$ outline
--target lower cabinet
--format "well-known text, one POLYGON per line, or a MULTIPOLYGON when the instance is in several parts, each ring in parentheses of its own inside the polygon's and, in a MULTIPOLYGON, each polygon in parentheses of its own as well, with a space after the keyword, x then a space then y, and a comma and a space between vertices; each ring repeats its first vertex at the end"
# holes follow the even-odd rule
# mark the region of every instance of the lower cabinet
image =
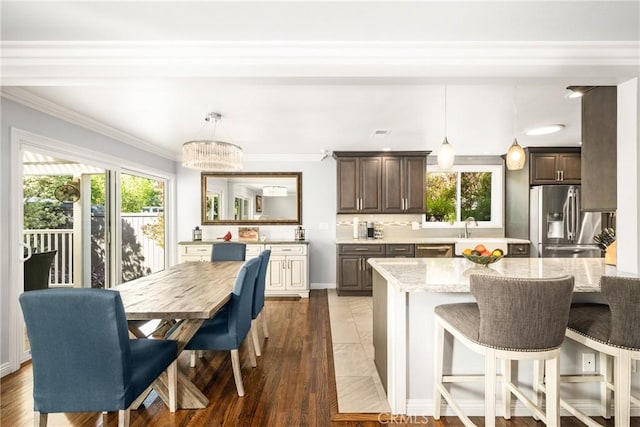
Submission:
MULTIPOLYGON (((246 253, 246 260, 257 257, 264 249, 271 249, 271 254, 266 279, 266 286, 265 295, 270 296, 298 296, 306 298, 309 296, 308 253, 308 244, 296 243, 285 243, 281 244, 247 244, 246 253)), ((210 261, 213 242, 179 242, 179 262, 202 261, 210 261)))
POLYGON ((341 296, 358 295, 372 295, 372 267, 366 262, 370 258, 385 258, 385 244, 340 244, 337 250, 337 294, 341 296))
POLYGON ((527 258, 530 256, 530 244, 522 243, 509 243, 508 245, 507 256, 512 258, 516 257, 527 258))
POLYGON ((265 248, 271 250, 269 265, 267 272, 266 291, 266 296, 298 296, 306 298, 309 296, 308 257, 307 248, 306 244, 286 244, 271 245, 267 244, 265 248))

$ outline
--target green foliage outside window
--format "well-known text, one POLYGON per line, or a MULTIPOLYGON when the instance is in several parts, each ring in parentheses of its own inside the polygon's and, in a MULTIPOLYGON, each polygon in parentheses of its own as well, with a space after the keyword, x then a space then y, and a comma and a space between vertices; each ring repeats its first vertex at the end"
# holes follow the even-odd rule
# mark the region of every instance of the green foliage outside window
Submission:
POLYGON ((427 174, 426 207, 426 221, 431 222, 449 222, 462 221, 469 217, 474 217, 476 221, 491 221, 491 210, 492 172, 433 172, 427 174), (458 179, 460 184, 458 191, 458 179))

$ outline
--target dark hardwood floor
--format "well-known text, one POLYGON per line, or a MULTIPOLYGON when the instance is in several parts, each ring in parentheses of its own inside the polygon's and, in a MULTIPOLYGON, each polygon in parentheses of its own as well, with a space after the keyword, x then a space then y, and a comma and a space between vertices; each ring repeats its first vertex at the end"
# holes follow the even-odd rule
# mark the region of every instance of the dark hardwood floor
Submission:
MULTIPOLYGON (((383 418, 380 424, 377 414, 337 414, 337 408, 326 291, 312 291, 309 299, 271 299, 267 301, 271 337, 264 342, 263 354, 258 360, 258 368, 251 368, 245 351, 241 350, 243 367, 242 371, 246 394, 242 399, 237 396, 228 352, 209 353, 199 360, 196 368, 190 370, 186 356, 180 359, 183 367, 195 383, 210 399, 209 407, 202 410, 180 410, 171 414, 155 393, 151 394, 140 409, 131 413, 131 427, 152 426, 319 426, 368 427, 380 425, 403 425, 462 426, 457 418, 449 417, 438 422, 420 417, 407 420, 402 417, 383 418)), ((31 364, 26 364, 21 370, 2 379, 0 386, 0 425, 4 427, 33 426, 32 379, 31 364)), ((117 414, 110 414, 104 418, 96 413, 50 414, 48 426, 117 426, 117 414)), ((519 417, 508 422, 498 417, 496 425, 515 427, 544 426, 531 418, 519 417)), ((584 425, 573 418, 563 416, 562 425, 569 427, 584 425)), ((481 418, 473 418, 478 425, 484 424, 481 418)), ((640 425, 635 418, 631 425, 640 425)), ((613 426, 612 421, 604 424, 613 426)))

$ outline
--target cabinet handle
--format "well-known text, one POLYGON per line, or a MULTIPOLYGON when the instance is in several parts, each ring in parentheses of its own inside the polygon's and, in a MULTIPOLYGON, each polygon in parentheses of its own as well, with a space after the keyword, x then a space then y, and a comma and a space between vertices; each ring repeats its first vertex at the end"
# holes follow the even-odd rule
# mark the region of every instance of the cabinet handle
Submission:
POLYGON ((360 209, 362 212, 363 208, 363 200, 364 199, 360 198, 360 209))
POLYGON ((564 170, 560 171, 561 175, 561 181, 564 181, 564 171, 562 171, 564 170))

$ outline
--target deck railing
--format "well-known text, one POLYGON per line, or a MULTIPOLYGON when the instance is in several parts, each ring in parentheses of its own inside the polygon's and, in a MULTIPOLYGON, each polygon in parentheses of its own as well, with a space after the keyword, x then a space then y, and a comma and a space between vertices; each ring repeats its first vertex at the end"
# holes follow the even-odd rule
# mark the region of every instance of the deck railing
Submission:
MULTIPOLYGON (((50 277, 50 287, 74 287, 73 275, 74 267, 74 261, 73 257, 74 249, 73 229, 35 229, 24 231, 24 242, 31 247, 33 251, 42 252, 53 250, 57 251, 52 265, 50 277)), ((131 226, 135 239, 140 245, 140 250, 144 260, 144 267, 148 268, 153 272, 163 270, 165 266, 164 249, 151 238, 142 233, 143 225, 156 223, 158 214, 154 213, 128 214, 122 214, 122 220, 131 226)))
POLYGON ((25 243, 31 247, 33 251, 40 252, 55 250, 57 251, 51 268, 50 281, 50 287, 62 286, 63 287, 71 287, 74 285, 73 280, 73 270, 74 266, 73 255, 73 229, 39 229, 35 230, 24 230, 25 243))

